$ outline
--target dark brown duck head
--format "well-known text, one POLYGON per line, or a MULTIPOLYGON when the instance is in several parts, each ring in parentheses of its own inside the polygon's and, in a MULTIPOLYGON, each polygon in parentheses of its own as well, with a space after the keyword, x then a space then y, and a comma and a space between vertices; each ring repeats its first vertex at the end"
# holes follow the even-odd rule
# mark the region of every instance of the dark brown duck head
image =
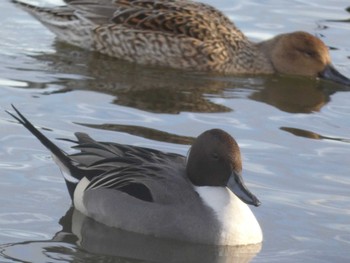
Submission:
POLYGON ((192 146, 188 157, 186 171, 187 169, 187 175, 193 184, 197 186, 208 186, 227 187, 239 198, 244 202, 251 205, 258 206, 260 205, 260 201, 251 193, 245 185, 242 178, 242 164, 240 150, 238 145, 234 139, 229 134, 222 130, 218 129, 213 129, 205 132, 198 136, 192 146))
POLYGON ((350 79, 344 76, 340 73, 332 66, 329 51, 326 45, 318 38, 308 33, 299 31, 299 32, 288 33, 279 35, 269 40, 259 43, 258 46, 267 56, 276 72, 284 74, 318 77, 336 82, 341 84, 350 86, 350 79))

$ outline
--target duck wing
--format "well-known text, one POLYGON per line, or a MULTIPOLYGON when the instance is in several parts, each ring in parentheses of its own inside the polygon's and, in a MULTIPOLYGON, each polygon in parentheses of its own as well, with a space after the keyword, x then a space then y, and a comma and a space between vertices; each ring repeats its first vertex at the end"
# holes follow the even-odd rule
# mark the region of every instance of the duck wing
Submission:
POLYGON ((95 141, 85 133, 75 133, 78 140, 73 148, 81 152, 68 156, 77 163, 80 168, 87 169, 96 172, 87 177, 90 182, 84 191, 100 189, 111 189, 121 191, 141 200, 151 202, 162 200, 166 200, 166 193, 164 190, 164 184, 168 185, 173 184, 175 178, 181 181, 185 180, 185 157, 174 153, 166 153, 152 149, 115 143, 95 141))
POLYGON ((60 139, 76 143, 73 147, 81 152, 73 154, 68 154, 62 150, 50 140, 42 133, 13 106, 17 116, 9 111, 6 112, 31 132, 51 153, 55 161, 61 170, 71 197, 73 199, 76 187, 83 178, 87 178, 89 183, 84 191, 100 189, 114 189, 128 194, 138 199, 150 202, 160 200, 167 195, 163 183, 167 181, 176 186, 178 182, 186 180, 185 167, 185 157, 177 154, 163 152, 146 148, 107 142, 99 142, 94 140, 85 133, 76 133, 77 141, 66 139, 60 139), (174 180, 173 176, 180 180, 174 180))
POLYGON ((133 0, 129 1, 125 0, 106 1, 89 1, 69 0, 65 3, 79 16, 93 21, 96 25, 109 24, 121 25, 131 29, 137 29, 158 32, 169 33, 191 37, 202 41, 207 40, 220 38, 225 39, 232 33, 244 36, 233 23, 221 12, 213 7, 206 4, 189 1, 184 1, 180 0, 174 1, 144 0, 133 0))

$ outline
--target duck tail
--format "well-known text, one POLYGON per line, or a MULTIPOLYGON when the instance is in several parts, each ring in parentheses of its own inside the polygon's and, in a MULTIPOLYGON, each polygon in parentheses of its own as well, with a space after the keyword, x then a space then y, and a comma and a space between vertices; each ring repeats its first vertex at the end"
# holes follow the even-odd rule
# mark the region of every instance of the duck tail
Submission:
MULTIPOLYGON (((53 33, 62 41, 72 45, 79 46, 86 49, 91 49, 93 44, 93 40, 91 36, 94 25, 89 19, 85 19, 85 17, 77 14, 76 10, 69 5, 58 6, 50 7, 42 7, 29 4, 20 0, 12 0, 13 3, 20 8, 34 17, 53 33)), ((84 2, 82 1, 76 1, 79 2, 84 2)))
POLYGON ((31 14, 34 14, 41 11, 41 8, 35 5, 30 4, 19 0, 11 0, 11 2, 19 7, 24 10, 31 14))
POLYGON ((53 158, 60 168, 64 177, 71 198, 73 198, 74 191, 78 183, 84 175, 82 170, 75 166, 71 158, 62 150, 51 141, 36 128, 18 111, 14 105, 12 105, 13 109, 14 109, 18 116, 6 110, 6 112, 10 115, 31 132, 45 147, 51 151, 53 158))
POLYGON ((31 15, 33 16, 50 29, 54 28, 49 26, 54 26, 58 27, 60 23, 61 22, 65 22, 71 18, 72 16, 75 17, 73 10, 67 6, 48 7, 44 7, 38 6, 24 2, 21 0, 11 0, 13 4, 14 4, 31 15))

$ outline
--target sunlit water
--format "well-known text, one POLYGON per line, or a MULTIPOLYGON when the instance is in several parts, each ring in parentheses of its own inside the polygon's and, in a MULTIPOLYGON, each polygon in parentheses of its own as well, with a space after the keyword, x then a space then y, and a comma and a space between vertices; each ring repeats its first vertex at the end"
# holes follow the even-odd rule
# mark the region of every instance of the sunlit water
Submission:
MULTIPOLYGON (((247 262, 322 262, 348 262, 350 258, 350 97, 349 88, 325 82, 306 78, 270 76, 244 77, 217 77, 204 74, 135 66, 57 42, 52 34, 32 18, 6 0, 1 2, 0 25, 0 238, 0 262, 76 262, 247 262), (22 127, 14 122, 4 111, 12 102, 51 138, 64 137, 72 138, 75 131, 86 131, 96 139, 146 146, 185 155, 193 138, 206 129, 221 128, 232 134, 239 142, 244 158, 244 177, 250 188, 262 202, 262 207, 252 209, 261 224, 264 234, 264 241, 261 247, 235 248, 214 248, 156 240, 116 230, 111 231, 70 210, 70 200, 60 173, 47 151, 22 127)), ((350 76, 350 18, 348 1, 252 1, 206 1, 224 11, 251 39, 260 40, 284 32, 304 30, 317 35, 330 47, 334 65, 345 75, 350 76)), ((69 142, 56 141, 64 150, 71 151, 69 142)), ((36 1, 40 4, 54 4, 59 1, 36 1)))

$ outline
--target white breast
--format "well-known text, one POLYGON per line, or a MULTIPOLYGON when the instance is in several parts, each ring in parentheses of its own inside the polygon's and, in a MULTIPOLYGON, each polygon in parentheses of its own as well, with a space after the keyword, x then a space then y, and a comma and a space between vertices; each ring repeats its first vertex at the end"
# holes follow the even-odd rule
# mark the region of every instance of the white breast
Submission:
POLYGON ((227 188, 225 187, 217 187, 204 186, 200 187, 196 187, 196 190, 207 206, 213 209, 222 227, 222 230, 220 234, 221 240, 220 245, 229 245, 233 246, 238 245, 256 244, 262 242, 262 232, 260 226, 250 208, 244 203, 227 188))

